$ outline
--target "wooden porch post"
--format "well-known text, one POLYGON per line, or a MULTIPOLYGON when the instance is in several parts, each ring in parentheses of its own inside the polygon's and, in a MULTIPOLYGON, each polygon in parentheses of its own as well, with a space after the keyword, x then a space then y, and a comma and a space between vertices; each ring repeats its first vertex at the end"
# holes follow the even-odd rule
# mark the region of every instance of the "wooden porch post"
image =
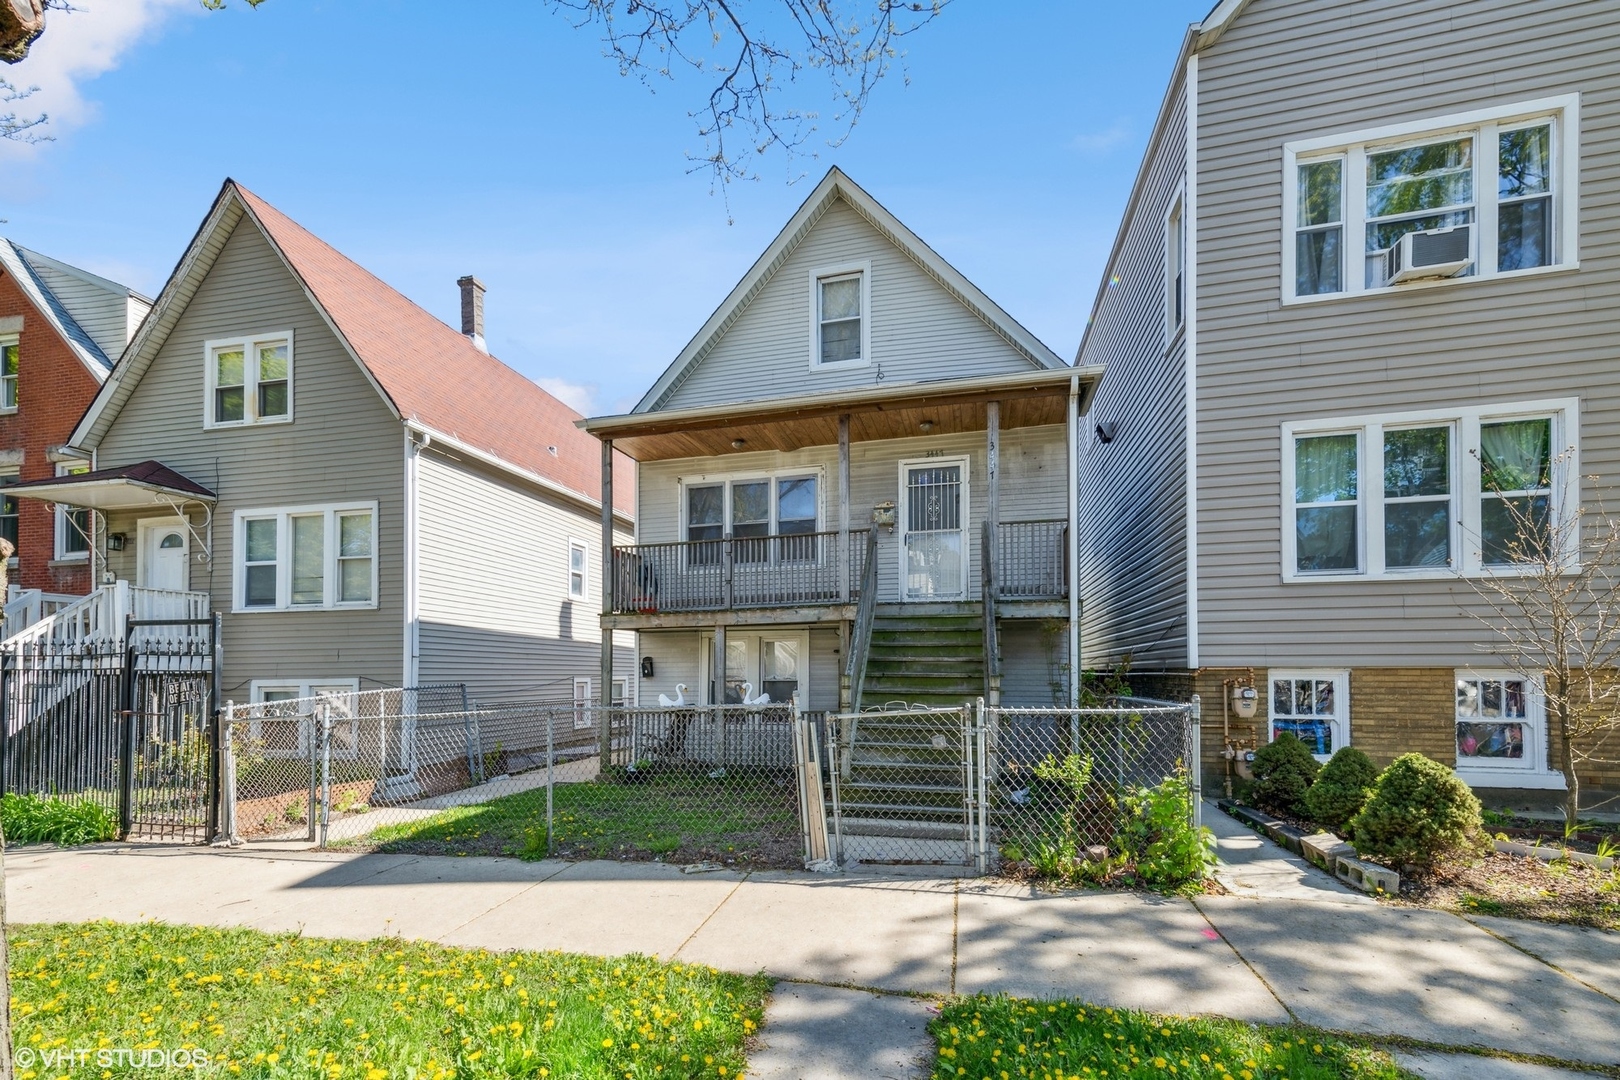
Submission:
MULTIPOLYGON (((614 612, 614 568, 613 549, 614 533, 613 510, 613 445, 611 439, 603 438, 601 442, 601 479, 602 565, 600 586, 602 609, 600 670, 600 703, 604 706, 611 704, 614 654, 614 634, 607 624, 607 617, 614 612)), ((598 715, 599 767, 605 768, 611 763, 611 715, 605 707, 598 715)))
POLYGON ((1079 379, 1077 375, 1071 377, 1066 414, 1067 532, 1068 649, 1070 706, 1078 709, 1081 699, 1080 630, 1078 505, 1079 379))
POLYGON ((999 526, 1000 518, 999 465, 1000 401, 988 401, 986 405, 987 503, 984 533, 986 542, 982 546, 981 557, 986 563, 981 569, 981 600, 986 622, 984 630, 986 651, 987 698, 992 707, 1000 704, 1001 676, 999 665, 999 629, 996 603, 999 598, 999 526))
POLYGON ((1000 519, 999 512, 1000 501, 999 492, 999 453, 1000 413, 998 401, 986 402, 987 436, 987 501, 986 520, 990 524, 992 545, 995 541, 1000 519))
POLYGON ((851 595, 849 539, 851 502, 850 497, 851 470, 850 457, 850 415, 844 414, 838 417, 839 489, 839 594, 841 603, 848 604, 851 595))
POLYGON ((711 703, 718 706, 724 704, 724 695, 726 670, 727 628, 725 624, 720 623, 715 626, 713 642, 713 654, 711 660, 711 703))

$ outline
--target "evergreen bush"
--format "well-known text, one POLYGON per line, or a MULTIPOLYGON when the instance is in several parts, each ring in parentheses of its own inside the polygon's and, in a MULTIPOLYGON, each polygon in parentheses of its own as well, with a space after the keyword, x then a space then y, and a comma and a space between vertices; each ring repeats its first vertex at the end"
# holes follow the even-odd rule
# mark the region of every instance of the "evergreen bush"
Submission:
POLYGON ((1482 823, 1480 803, 1466 783, 1457 778, 1450 768, 1415 752, 1400 756, 1379 775, 1369 799, 1349 824, 1358 853, 1395 866, 1410 864, 1429 866, 1442 856, 1472 849, 1479 843, 1482 823))
POLYGON ((1260 805, 1279 812, 1302 816, 1307 814, 1305 798, 1321 767, 1306 745, 1292 734, 1284 733, 1256 751, 1253 763, 1254 782, 1250 796, 1260 805))
POLYGON ((1368 755, 1357 748, 1347 746, 1340 748, 1320 771, 1305 798, 1305 806, 1311 820, 1342 835, 1351 820, 1367 801, 1378 776, 1378 770, 1368 755))

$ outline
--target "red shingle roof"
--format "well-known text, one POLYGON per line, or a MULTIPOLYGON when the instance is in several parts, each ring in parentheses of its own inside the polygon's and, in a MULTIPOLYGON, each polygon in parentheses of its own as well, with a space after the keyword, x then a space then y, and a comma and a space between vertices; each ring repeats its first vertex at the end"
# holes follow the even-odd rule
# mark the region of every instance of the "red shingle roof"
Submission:
MULTIPOLYGON (((582 416, 515 370, 475 347, 469 339, 420 307, 269 204, 233 181, 237 193, 402 416, 595 500, 600 498, 600 443, 574 425, 582 416)), ((614 503, 620 512, 633 512, 635 479, 633 461, 616 453, 614 503)))

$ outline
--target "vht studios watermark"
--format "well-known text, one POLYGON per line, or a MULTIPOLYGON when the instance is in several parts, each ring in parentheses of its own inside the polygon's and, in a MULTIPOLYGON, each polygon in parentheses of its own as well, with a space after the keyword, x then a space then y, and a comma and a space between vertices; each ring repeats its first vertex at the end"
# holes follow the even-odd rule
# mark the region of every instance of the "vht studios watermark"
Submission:
POLYGON ((77 1048, 68 1047, 48 1048, 18 1047, 14 1054, 14 1066, 23 1069, 39 1067, 49 1069, 91 1066, 102 1068, 182 1068, 201 1069, 220 1063, 223 1059, 203 1049, 132 1048, 127 1047, 77 1048))

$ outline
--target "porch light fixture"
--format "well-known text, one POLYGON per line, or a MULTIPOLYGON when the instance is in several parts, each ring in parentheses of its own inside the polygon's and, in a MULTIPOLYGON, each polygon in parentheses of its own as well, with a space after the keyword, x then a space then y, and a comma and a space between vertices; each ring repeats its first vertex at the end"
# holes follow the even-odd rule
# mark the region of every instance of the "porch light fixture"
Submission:
POLYGON ((125 533, 118 532, 108 534, 107 541, 107 546, 110 551, 124 551, 127 538, 125 533))
POLYGON ((746 445, 746 439, 739 437, 732 439, 731 444, 732 448, 740 450, 746 445))
POLYGON ((1117 423, 1113 421, 1105 421, 1098 424, 1096 428, 1096 433, 1099 441, 1104 444, 1112 443, 1117 433, 1117 423))
POLYGON ((922 432, 927 433, 931 431, 935 425, 934 421, 930 419, 925 419, 920 422, 918 426, 922 432))

